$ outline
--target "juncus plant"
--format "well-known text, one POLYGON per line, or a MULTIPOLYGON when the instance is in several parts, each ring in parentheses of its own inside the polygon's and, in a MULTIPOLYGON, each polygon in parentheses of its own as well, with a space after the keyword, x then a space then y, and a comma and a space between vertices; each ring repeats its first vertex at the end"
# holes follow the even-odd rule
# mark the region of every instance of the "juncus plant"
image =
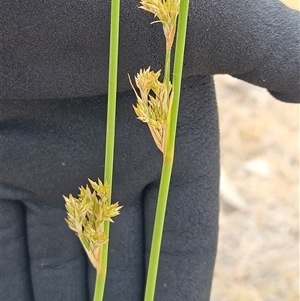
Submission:
POLYGON ((77 199, 71 195, 64 197, 66 202, 67 216, 66 220, 70 228, 76 232, 91 262, 97 271, 94 295, 94 301, 103 301, 106 277, 108 257, 109 227, 112 217, 119 215, 121 207, 118 203, 111 204, 112 181, 113 175, 113 163, 114 149, 115 127, 116 104, 117 84, 118 57, 120 0, 111 0, 110 44, 109 65, 108 98, 106 138, 105 164, 104 175, 104 185, 99 179, 97 183, 90 180, 89 181, 94 191, 92 193, 88 186, 80 188, 80 192, 77 199))
POLYGON ((150 69, 141 69, 139 73, 135 76, 135 83, 139 91, 139 94, 130 81, 137 99, 137 104, 134 108, 134 110, 140 120, 148 124, 150 131, 157 146, 163 154, 163 161, 160 184, 151 247, 144 301, 154 301, 157 274, 163 229, 174 156, 176 132, 179 104, 182 74, 189 4, 189 0, 141 0, 141 9, 151 12, 158 20, 162 25, 165 37, 166 48, 164 77, 162 83, 159 79, 161 74, 161 70, 155 72, 150 69), (171 52, 175 35, 178 15, 179 15, 176 42, 172 83, 170 80, 171 52))
MULTIPOLYGON (((144 301, 153 301, 154 297, 162 235, 174 155, 177 120, 180 94, 186 31, 187 23, 189 0, 141 0, 141 9, 151 12, 158 20, 162 25, 166 42, 165 66, 163 81, 160 81, 161 70, 155 72, 150 69, 142 69, 135 77, 135 83, 139 91, 139 94, 129 79, 137 98, 137 105, 133 107, 139 119, 147 123, 156 144, 163 155, 163 163, 150 255, 144 301), (170 79, 171 61, 171 52, 176 32, 178 14, 179 15, 173 71, 172 83, 170 79)), ((64 198, 66 203, 67 215, 66 221, 71 229, 76 232, 92 264, 97 269, 97 274, 94 297, 94 301, 103 301, 108 257, 109 223, 113 222, 112 218, 120 214, 121 206, 117 203, 111 204, 115 122, 117 83, 117 72, 120 6, 120 0, 111 0, 111 9, 109 76, 108 101, 104 181, 103 184, 98 178, 98 183, 89 180, 92 190, 88 185, 80 187, 78 197, 70 195, 64 198)))

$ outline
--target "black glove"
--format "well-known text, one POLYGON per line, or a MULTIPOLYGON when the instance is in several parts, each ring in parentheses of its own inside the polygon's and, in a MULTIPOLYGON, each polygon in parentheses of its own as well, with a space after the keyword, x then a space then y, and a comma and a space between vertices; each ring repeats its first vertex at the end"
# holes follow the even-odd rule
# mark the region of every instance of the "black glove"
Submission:
MULTIPOLYGON (((21 5, 18 1, 2 0, 2 15, 0 19, 3 24, 3 48, 1 62, 4 66, 0 70, 3 80, 1 87, 2 97, 8 99, 37 99, 83 97, 107 94, 110 2, 106 1, 100 4, 98 0, 63 2, 59 0, 41 1, 23 0, 21 5)), ((221 0, 215 1, 191 0, 184 71, 185 76, 227 73, 249 82, 266 88, 278 99, 289 102, 299 102, 300 38, 299 24, 300 18, 299 12, 288 8, 278 0, 221 0)), ((154 20, 153 15, 138 8, 140 1, 122 0, 121 7, 119 77, 118 83, 119 91, 130 90, 127 74, 135 74, 141 69, 150 66, 155 70, 164 66, 164 39, 161 24, 149 24, 154 20)))
MULTIPOLYGON (((60 1, 21 3, 4 0, 2 21, 4 26, 3 84, 1 106, 1 175, 0 184, 1 292, 5 301, 88 300, 92 299, 95 273, 89 264, 77 238, 68 228, 64 220, 66 215, 62 195, 79 193, 77 187, 103 176, 106 111, 107 56, 109 16, 109 4, 96 1, 64 3, 60 1)), ((185 76, 198 75, 184 80, 179 119, 175 159, 163 240, 156 294, 156 301, 208 301, 216 250, 217 232, 219 159, 217 115, 213 83, 209 74, 230 73, 248 81, 266 87, 280 100, 299 102, 297 35, 298 14, 278 3, 267 1, 219 1, 215 4, 207 1, 191 1, 185 70, 185 76)), ((124 206, 111 228, 109 266, 105 300, 136 301, 142 300, 162 158, 154 143, 146 125, 137 121, 131 106, 135 101, 134 94, 130 91, 118 95, 117 122, 113 200, 124 206)), ((150 15, 137 10, 138 2, 123 1, 121 26, 119 91, 129 90, 126 73, 135 73, 141 68, 151 66, 156 70, 163 61, 163 38, 159 27, 149 24, 152 19, 150 15)))
MULTIPOLYGON (((94 269, 89 265, 76 235, 69 230, 65 221, 66 213, 61 195, 78 194, 78 186, 86 184, 88 177, 95 180, 103 175, 106 102, 105 96, 93 99, 28 101, 1 101, 3 116, 11 116, 3 120, 2 157, 2 176, 1 227, 1 281, 3 285, 3 299, 9 301, 91 300, 95 277, 94 269)), ((187 300, 208 300, 209 296, 216 249, 217 233, 219 157, 216 105, 212 96, 213 86, 211 81, 201 77, 192 77, 184 82, 181 111, 179 122, 176 153, 162 245, 156 296, 156 300, 166 301, 187 300)), ((135 99, 132 91, 120 93, 118 103, 113 200, 124 206, 111 228, 108 278, 105 293, 105 300, 142 301, 145 282, 145 278, 162 161, 162 155, 153 142, 147 126, 137 121, 131 106, 135 99)))

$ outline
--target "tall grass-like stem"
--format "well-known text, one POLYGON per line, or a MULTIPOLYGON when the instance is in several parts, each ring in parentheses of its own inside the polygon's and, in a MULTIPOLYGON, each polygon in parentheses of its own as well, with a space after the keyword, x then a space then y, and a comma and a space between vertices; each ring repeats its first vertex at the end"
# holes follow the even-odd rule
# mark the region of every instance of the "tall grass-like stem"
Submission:
POLYGON ((170 115, 168 120, 166 138, 166 147, 163 159, 163 163, 157 205, 152 240, 148 270, 144 301, 154 301, 157 274, 164 222, 168 195, 174 156, 176 131, 178 115, 183 66, 184 53, 188 15, 189 0, 181 0, 180 4, 180 8, 176 38, 175 56, 174 60, 173 79, 173 92, 174 94, 172 103, 170 105, 169 113, 170 115))
POLYGON ((171 59, 171 49, 166 49, 165 61, 164 78, 164 82, 167 87, 168 93, 170 93, 170 75, 171 59))
MULTIPOLYGON (((109 183, 110 191, 110 196, 108 200, 108 204, 111 204, 113 169, 114 148, 115 132, 116 99, 117 91, 117 82, 118 60, 119 32, 120 6, 120 0, 111 0, 111 10, 110 33, 110 43, 109 66, 108 94, 107 115, 106 140, 105 162, 104 179, 109 183)), ((97 272, 94 296, 94 301, 102 301, 104 294, 106 276, 108 259, 108 251, 109 241, 101 246, 101 255, 99 259, 99 265, 100 269, 97 272)), ((108 238, 109 236, 109 221, 104 221, 104 230, 108 238)))

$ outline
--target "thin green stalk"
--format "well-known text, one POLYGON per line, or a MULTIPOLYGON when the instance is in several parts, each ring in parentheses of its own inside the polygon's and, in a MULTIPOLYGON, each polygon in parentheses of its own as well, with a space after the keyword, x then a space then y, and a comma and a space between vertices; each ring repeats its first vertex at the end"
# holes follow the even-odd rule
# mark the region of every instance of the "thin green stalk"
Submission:
POLYGON ((169 93, 170 91, 169 92, 170 89, 169 85, 170 79, 170 72, 171 56, 171 49, 166 49, 165 59, 165 63, 164 78, 164 82, 167 87, 168 91, 169 93))
POLYGON ((189 4, 189 0, 181 0, 180 4, 180 8, 176 38, 175 55, 174 60, 173 77, 172 81, 173 85, 173 102, 170 108, 170 114, 171 116, 166 138, 166 153, 173 157, 175 146, 175 142, 177 122, 179 106, 183 66, 185 46, 186 36, 188 17, 189 4))
MULTIPOLYGON (((113 163, 114 151, 115 127, 116 104, 117 84, 118 58, 119 30, 120 8, 120 0, 112 0, 111 5, 110 39, 109 71, 107 117, 106 140, 105 165, 104 176, 104 180, 108 182, 110 187, 110 197, 112 194, 113 163)), ((104 294, 108 257, 108 242, 102 246, 102 247, 99 265, 100 269, 97 273, 94 296, 94 301, 102 301, 104 294)), ((104 230, 108 238, 109 236, 109 221, 104 221, 104 230)), ((108 200, 108 204, 111 205, 111 196, 108 200)))
POLYGON ((144 301, 153 301, 154 299, 157 274, 162 237, 165 214, 172 170, 175 146, 176 129, 179 105, 181 85, 183 65, 184 54, 186 34, 189 4, 189 0, 181 0, 176 39, 175 57, 174 61, 173 80, 173 89, 174 97, 170 109, 170 117, 167 129, 166 144, 166 149, 164 155, 161 178, 154 225, 148 271, 146 287, 144 301))
POLYGON ((163 228, 165 216, 168 194, 171 176, 173 159, 167 163, 164 159, 163 165, 158 198, 154 226, 151 247, 150 257, 148 266, 148 270, 144 301, 153 301, 154 299, 159 258, 161 245, 163 228))

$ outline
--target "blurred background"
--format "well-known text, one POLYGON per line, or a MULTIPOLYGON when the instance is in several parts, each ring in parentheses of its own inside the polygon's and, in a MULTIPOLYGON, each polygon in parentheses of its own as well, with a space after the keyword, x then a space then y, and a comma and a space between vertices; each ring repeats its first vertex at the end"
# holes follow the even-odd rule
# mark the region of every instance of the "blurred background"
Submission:
MULTIPOLYGON (((218 253, 215 270, 211 301, 299 301, 299 116, 299 105, 282 103, 276 100, 264 89, 246 83, 225 75, 215 76, 220 120, 221 156, 220 227, 218 253)), ((288 6, 299 10, 299 0, 283 0, 288 6)))

